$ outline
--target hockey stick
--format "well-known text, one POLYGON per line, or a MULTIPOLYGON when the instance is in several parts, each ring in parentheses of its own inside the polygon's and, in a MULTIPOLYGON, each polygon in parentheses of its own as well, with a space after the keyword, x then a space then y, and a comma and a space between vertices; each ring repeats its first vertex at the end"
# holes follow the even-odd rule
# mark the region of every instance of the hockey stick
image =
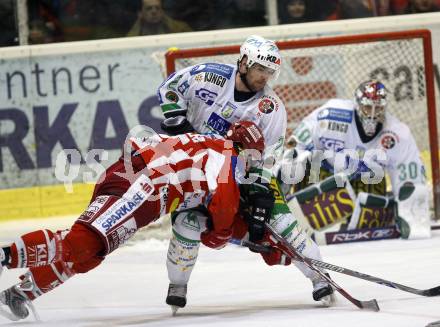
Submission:
MULTIPOLYGON (((311 265, 336 272, 372 282, 392 288, 397 289, 414 294, 422 296, 431 297, 440 295, 440 286, 438 286, 428 289, 423 290, 414 288, 380 278, 356 271, 317 260, 313 259, 303 256, 304 261, 300 259, 297 261, 301 261, 309 263, 311 265)), ((271 252, 271 248, 269 246, 265 246, 247 241, 242 241, 241 245, 249 248, 254 250, 258 252, 267 253, 271 252)), ((297 260, 298 256, 293 256, 293 260, 297 260)), ((286 253, 290 256, 292 254, 286 253)))
POLYGON ((366 301, 362 301, 357 299, 353 297, 347 292, 343 289, 334 281, 326 275, 311 262, 310 259, 304 256, 300 253, 296 251, 294 247, 288 242, 270 225, 266 222, 266 228, 279 243, 283 246, 283 250, 287 252, 286 254, 296 261, 302 262, 310 269, 311 269, 320 275, 321 278, 326 280, 330 285, 349 301, 359 308, 364 309, 375 311, 380 311, 377 301, 374 299, 366 301))
POLYGON ((440 296, 440 286, 435 287, 428 289, 423 290, 414 288, 400 284, 366 274, 355 271, 342 267, 323 262, 315 259, 307 258, 307 261, 317 267, 330 270, 344 274, 354 277, 377 283, 382 285, 397 289, 414 294, 429 297, 436 296, 440 296))

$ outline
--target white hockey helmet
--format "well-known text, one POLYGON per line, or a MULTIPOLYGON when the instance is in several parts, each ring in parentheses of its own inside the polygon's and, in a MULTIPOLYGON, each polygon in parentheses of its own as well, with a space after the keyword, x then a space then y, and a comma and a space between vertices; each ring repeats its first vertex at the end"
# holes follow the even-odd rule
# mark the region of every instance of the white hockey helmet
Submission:
POLYGON ((371 80, 363 82, 359 85, 355 92, 356 109, 363 128, 366 135, 371 136, 376 132, 376 128, 379 123, 383 124, 385 121, 385 111, 387 103, 387 91, 384 85, 380 82, 376 80, 371 80))
POLYGON ((278 48, 274 41, 266 39, 260 36, 252 35, 247 38, 240 48, 240 53, 239 62, 241 62, 244 56, 247 56, 247 67, 249 68, 256 63, 257 63, 274 71, 272 77, 275 81, 278 77, 280 72, 281 62, 281 56, 278 48))

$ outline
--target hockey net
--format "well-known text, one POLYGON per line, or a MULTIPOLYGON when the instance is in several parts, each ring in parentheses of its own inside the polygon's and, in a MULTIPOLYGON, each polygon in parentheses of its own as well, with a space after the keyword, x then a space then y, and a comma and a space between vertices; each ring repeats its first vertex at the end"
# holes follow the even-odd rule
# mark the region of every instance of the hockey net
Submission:
MULTIPOLYGON (((432 200, 436 218, 440 205, 440 181, 439 174, 437 128, 432 60, 431 38, 429 30, 415 30, 386 33, 317 38, 277 42, 283 58, 280 76, 272 86, 286 106, 288 117, 287 137, 300 122, 303 117, 331 98, 343 98, 352 99, 354 91, 361 82, 373 78, 382 80, 389 91, 388 110, 410 127, 422 154, 433 195, 432 200)), ((207 62, 236 63, 239 53, 239 46, 230 46, 176 50, 165 53, 166 69, 167 75, 188 66, 207 62)))

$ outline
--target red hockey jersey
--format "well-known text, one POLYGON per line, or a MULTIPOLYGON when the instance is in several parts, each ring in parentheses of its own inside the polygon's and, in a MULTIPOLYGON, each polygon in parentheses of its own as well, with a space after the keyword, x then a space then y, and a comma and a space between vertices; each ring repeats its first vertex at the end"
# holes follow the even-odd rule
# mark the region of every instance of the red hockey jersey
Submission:
POLYGON ((231 228, 239 205, 239 190, 234 177, 235 171, 237 154, 230 140, 195 134, 188 133, 176 136, 156 135, 146 138, 130 138, 132 146, 142 157, 148 170, 148 175, 154 185, 156 192, 151 196, 156 196, 160 204, 160 216, 170 212, 194 208, 202 205, 207 208, 212 218, 214 230, 218 231, 231 228))

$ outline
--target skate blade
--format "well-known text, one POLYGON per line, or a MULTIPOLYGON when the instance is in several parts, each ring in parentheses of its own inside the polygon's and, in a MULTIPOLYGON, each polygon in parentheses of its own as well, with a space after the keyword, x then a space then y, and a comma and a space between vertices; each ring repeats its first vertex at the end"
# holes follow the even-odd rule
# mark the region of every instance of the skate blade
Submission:
POLYGON ((27 304, 29 309, 30 309, 34 317, 37 322, 42 322, 42 321, 39 315, 36 310, 34 305, 33 305, 32 301, 26 301, 27 304))
POLYGON ((178 306, 171 305, 172 316, 176 316, 177 314, 177 312, 179 308, 178 306))
POLYGON ((320 303, 321 302, 323 306, 328 307, 330 307, 335 304, 336 300, 336 298, 334 294, 329 294, 331 295, 324 296, 324 297, 320 299, 320 303))
POLYGON ((12 321, 18 321, 21 319, 10 312, 5 310, 4 309, 2 306, 3 306, 0 302, 0 316, 2 316, 12 321))

